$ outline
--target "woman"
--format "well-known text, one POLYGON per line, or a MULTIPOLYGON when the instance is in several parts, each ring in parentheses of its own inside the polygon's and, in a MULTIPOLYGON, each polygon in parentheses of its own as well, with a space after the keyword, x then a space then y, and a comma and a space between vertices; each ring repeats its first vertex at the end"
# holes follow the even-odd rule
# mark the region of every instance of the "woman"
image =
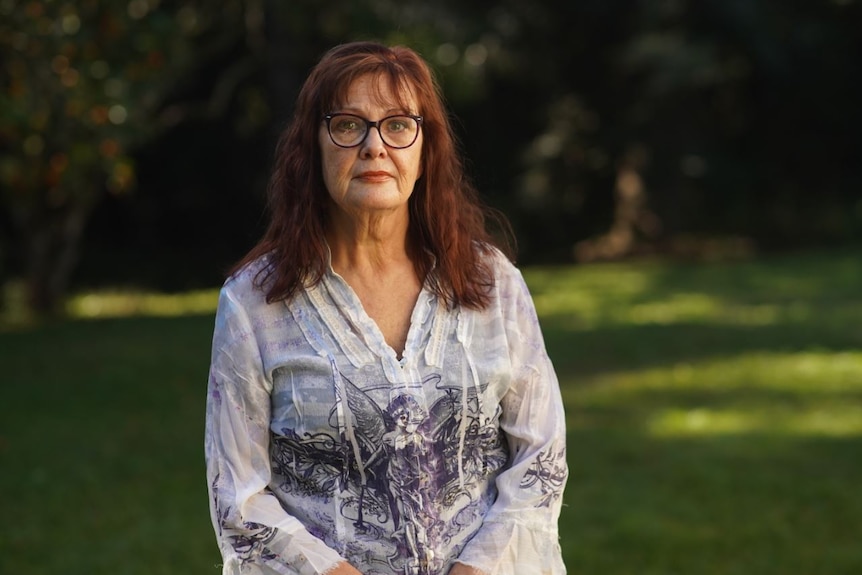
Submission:
POLYGON ((302 87, 292 123, 281 139, 270 187, 271 224, 259 244, 239 263, 221 291, 214 336, 207 405, 206 452, 213 524, 224 559, 224 573, 379 574, 564 574, 557 536, 557 523, 566 476, 564 415, 556 377, 546 352, 532 302, 519 272, 496 248, 485 228, 486 212, 465 179, 438 87, 426 63, 412 50, 363 42, 338 46, 324 56, 302 87))

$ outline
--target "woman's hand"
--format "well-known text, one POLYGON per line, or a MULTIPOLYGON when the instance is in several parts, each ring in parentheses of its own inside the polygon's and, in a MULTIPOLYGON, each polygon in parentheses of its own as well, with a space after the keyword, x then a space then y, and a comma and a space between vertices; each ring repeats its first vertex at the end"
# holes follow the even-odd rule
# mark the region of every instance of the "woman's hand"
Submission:
POLYGON ((334 568, 326 572, 326 575, 361 575, 363 574, 346 561, 341 561, 343 562, 338 563, 334 568))
POLYGON ((479 569, 469 566, 459 562, 453 564, 448 573, 448 575, 488 575, 483 571, 479 569))

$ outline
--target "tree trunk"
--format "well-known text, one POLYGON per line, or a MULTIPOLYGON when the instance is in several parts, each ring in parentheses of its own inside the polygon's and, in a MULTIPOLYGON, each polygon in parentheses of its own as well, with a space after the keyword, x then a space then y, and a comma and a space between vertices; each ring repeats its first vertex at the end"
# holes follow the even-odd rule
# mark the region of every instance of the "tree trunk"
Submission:
POLYGON ((619 163, 614 191, 615 201, 614 219, 610 228, 605 234, 579 242, 574 249, 575 260, 583 262, 616 259, 632 254, 640 244, 642 238, 652 239, 660 233, 661 222, 647 206, 648 200, 642 174, 648 162, 647 151, 641 146, 635 145, 628 149, 619 163))
POLYGON ((38 316, 53 316, 63 313, 62 304, 67 291, 72 273, 79 260, 80 254, 80 244, 85 226, 91 210, 89 205, 80 204, 71 206, 60 214, 41 214, 41 219, 37 216, 29 229, 23 230, 28 255, 26 280, 29 306, 31 312, 38 316))

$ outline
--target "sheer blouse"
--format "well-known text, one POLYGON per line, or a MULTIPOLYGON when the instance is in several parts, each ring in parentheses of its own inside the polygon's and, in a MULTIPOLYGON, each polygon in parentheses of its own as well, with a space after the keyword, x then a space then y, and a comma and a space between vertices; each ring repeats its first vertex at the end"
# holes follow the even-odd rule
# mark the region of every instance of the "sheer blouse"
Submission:
POLYGON ((565 420, 557 378, 547 354, 532 300, 520 272, 500 254, 493 255, 496 281, 491 305, 486 310, 451 309, 425 286, 416 301, 403 357, 399 360, 348 284, 330 268, 319 285, 305 289, 289 301, 266 304, 264 293, 251 284, 262 260, 229 279, 221 290, 214 331, 207 399, 205 447, 211 516, 223 560, 223 574, 322 574, 345 559, 365 575, 444 575, 456 560, 494 575, 565 574, 556 530, 566 481, 565 420))

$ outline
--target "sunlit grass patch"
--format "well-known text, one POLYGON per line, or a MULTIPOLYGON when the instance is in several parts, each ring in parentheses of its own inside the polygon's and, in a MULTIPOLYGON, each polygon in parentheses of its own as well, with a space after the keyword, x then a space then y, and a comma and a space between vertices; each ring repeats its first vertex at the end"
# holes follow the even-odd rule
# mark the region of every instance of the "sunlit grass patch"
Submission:
POLYGON ((705 324, 732 326, 763 326, 817 322, 823 325, 840 325, 851 320, 862 322, 862 299, 852 291, 862 282, 862 266, 855 254, 826 258, 814 254, 802 257, 777 258, 766 261, 716 263, 694 266, 658 261, 607 264, 561 268, 534 268, 526 270, 525 277, 531 288, 538 313, 545 318, 566 318, 571 328, 587 330, 610 325, 646 325, 705 324))
POLYGON ((171 294, 131 291, 101 291, 79 294, 69 299, 66 306, 67 314, 73 318, 96 318, 144 316, 170 317, 211 313, 215 310, 218 300, 218 289, 207 289, 171 294))
POLYGON ((612 371, 590 378, 588 382, 567 388, 567 392, 575 394, 583 400, 598 401, 617 401, 631 396, 662 392, 683 394, 694 391, 708 394, 712 397, 745 395, 760 392, 773 392, 785 397, 794 396, 804 399, 845 393, 855 395, 862 401, 862 352, 835 352, 814 350, 795 352, 753 352, 689 362, 680 362, 657 368, 617 372, 612 371))
POLYGON ((664 266, 657 263, 642 263, 623 268, 617 265, 608 265, 597 268, 574 268, 564 271, 536 270, 527 275, 534 292, 534 300, 538 312, 542 317, 567 316, 575 320, 575 324, 584 329, 610 324, 647 325, 694 322, 705 323, 710 322, 757 325, 772 324, 782 315, 783 307, 771 302, 729 301, 724 294, 699 291, 697 286, 678 286, 674 289, 657 289, 664 266))
POLYGON ((596 417, 607 424, 639 427, 654 436, 687 436, 755 433, 824 436, 862 436, 862 352, 810 352, 792 353, 752 353, 638 370, 605 372, 573 385, 563 385, 563 392, 568 404, 576 407, 569 421, 575 427, 595 424, 596 417))
POLYGON ((635 266, 619 264, 605 264, 599 266, 576 268, 533 268, 525 271, 525 278, 530 286, 537 311, 540 316, 569 315, 575 316, 583 326, 590 326, 613 317, 613 310, 637 300, 647 293, 654 280, 654 276, 661 268, 656 264, 642 264, 635 266))
POLYGON ((657 437, 678 437, 733 434, 770 434, 843 437, 848 436, 862 436, 862 404, 855 405, 840 401, 797 408, 786 406, 752 408, 722 409, 699 408, 689 409, 670 408, 657 410, 648 417, 646 427, 650 434, 657 437))

